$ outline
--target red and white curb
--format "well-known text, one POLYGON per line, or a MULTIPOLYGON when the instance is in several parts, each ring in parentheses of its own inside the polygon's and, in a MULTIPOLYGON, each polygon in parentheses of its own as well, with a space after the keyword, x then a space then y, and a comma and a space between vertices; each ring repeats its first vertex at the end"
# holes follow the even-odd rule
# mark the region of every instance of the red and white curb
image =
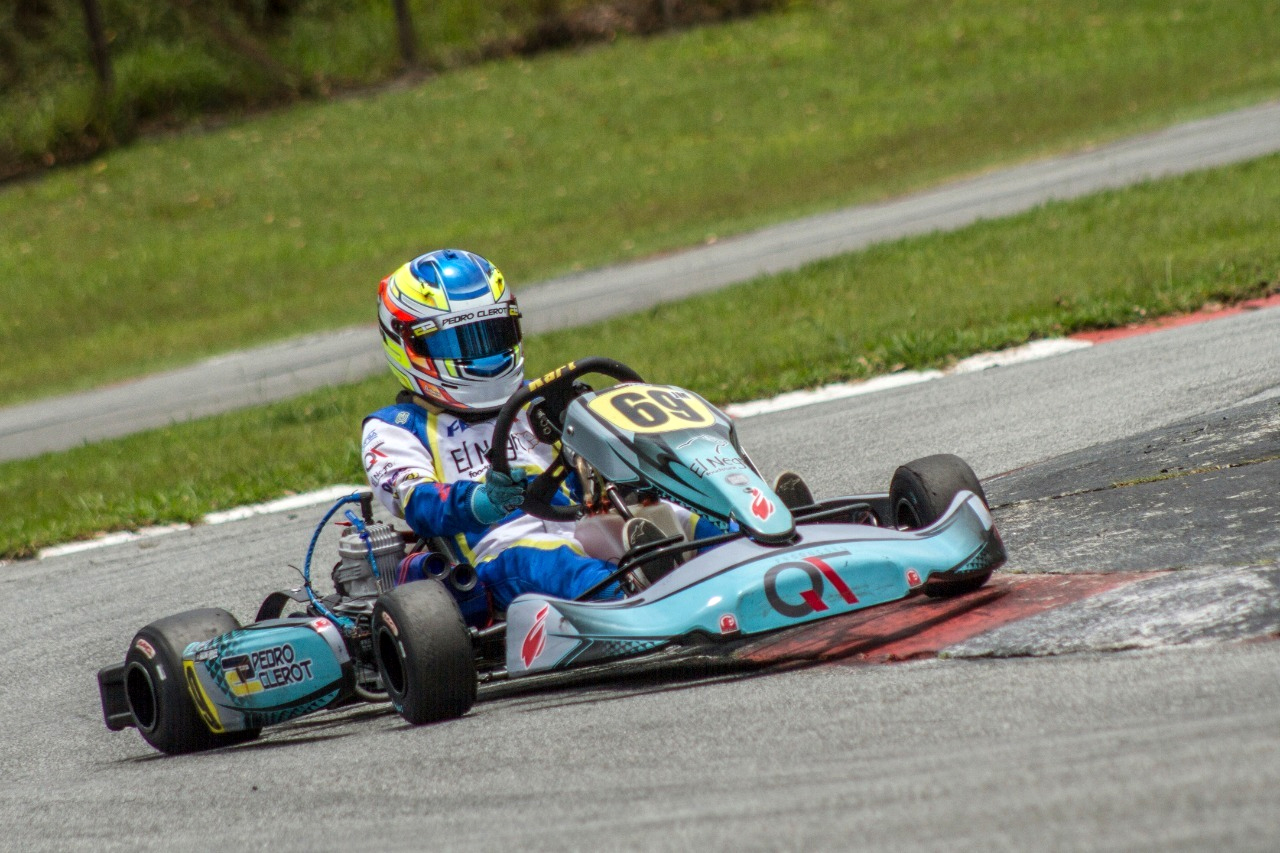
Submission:
POLYGON ((1245 301, 1229 307, 1204 309, 1193 313, 1173 316, 1113 329, 1079 333, 1063 338, 1042 339, 1001 351, 979 354, 961 360, 947 370, 903 371, 862 381, 831 384, 820 388, 785 393, 769 399, 725 406, 724 411, 736 420, 889 390, 943 378, 950 375, 969 373, 1046 358, 1099 344, 1271 307, 1280 307, 1280 292, 1271 296, 1245 301))
POLYGON ((1038 340, 999 352, 978 354, 962 360, 946 370, 903 371, 862 381, 832 384, 815 389, 790 392, 768 399, 724 406, 723 410, 732 418, 741 419, 894 389, 939 379, 949 375, 977 372, 991 368, 1037 360, 1092 346, 1090 342, 1066 338, 1038 340))
POLYGON ((793 661, 859 663, 883 663, 939 656, 948 648, 1012 622, 1076 602, 1084 598, 1133 582, 1137 576, 1113 574, 1062 575, 1021 575, 996 573, 980 591, 950 599, 932 599, 921 595, 899 602, 769 635, 740 649, 734 657, 754 663, 773 664, 793 661))
POLYGON ((1269 565, 1172 571, 1035 575, 996 573, 982 590, 952 599, 936 600, 921 596, 769 635, 736 650, 734 658, 763 665, 812 664, 866 665, 935 658, 956 659, 1025 657, 1164 648, 1174 646, 1280 638, 1280 567, 1269 565))

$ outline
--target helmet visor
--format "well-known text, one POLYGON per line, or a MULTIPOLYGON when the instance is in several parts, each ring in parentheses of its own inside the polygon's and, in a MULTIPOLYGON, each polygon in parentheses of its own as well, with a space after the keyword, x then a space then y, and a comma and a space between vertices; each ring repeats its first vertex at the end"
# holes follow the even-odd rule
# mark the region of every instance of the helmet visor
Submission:
POLYGON ((420 337, 409 336, 408 346, 418 356, 435 359, 473 359, 490 357, 513 349, 520 343, 521 337, 518 318, 508 316, 483 320, 440 330, 420 337))

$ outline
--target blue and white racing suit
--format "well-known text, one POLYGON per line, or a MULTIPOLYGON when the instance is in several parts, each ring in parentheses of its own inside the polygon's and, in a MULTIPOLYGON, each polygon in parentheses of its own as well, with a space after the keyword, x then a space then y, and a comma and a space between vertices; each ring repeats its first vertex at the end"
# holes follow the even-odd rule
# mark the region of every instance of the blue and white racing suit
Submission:
MULTIPOLYGON (((367 479, 383 505, 422 538, 441 537, 451 539, 462 558, 474 566, 494 611, 503 612, 515 597, 528 591, 573 599, 606 578, 616 567, 612 563, 588 556, 574 535, 574 524, 541 520, 517 510, 492 527, 478 522, 471 511, 471 495, 489 471, 488 453, 495 421, 468 422, 452 414, 410 402, 398 402, 369 415, 363 423, 362 454, 367 479)), ((555 450, 537 439, 523 410, 512 425, 507 452, 511 466, 522 466, 532 475, 543 472, 554 460, 555 450)), ((620 598, 623 593, 616 582, 603 589, 596 598, 620 598)), ((698 522, 682 509, 679 513, 681 525, 692 526, 698 522)))

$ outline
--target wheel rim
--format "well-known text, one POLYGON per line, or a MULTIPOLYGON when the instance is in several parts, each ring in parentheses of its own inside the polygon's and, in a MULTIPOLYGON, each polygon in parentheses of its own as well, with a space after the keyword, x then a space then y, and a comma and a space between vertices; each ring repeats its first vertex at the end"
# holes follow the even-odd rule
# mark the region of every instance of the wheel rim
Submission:
POLYGON ((916 508, 905 498, 900 498, 895 507, 895 524, 898 529, 906 530, 919 528, 923 526, 916 508))
POLYGON ((154 730, 159 716, 157 700, 150 674, 141 664, 134 662, 128 668, 125 678, 126 695, 129 707, 138 728, 149 733, 154 730))
POLYGON ((377 632, 377 657, 385 688, 392 696, 399 697, 404 696, 405 688, 405 673, 399 650, 399 642, 386 627, 380 627, 377 632))

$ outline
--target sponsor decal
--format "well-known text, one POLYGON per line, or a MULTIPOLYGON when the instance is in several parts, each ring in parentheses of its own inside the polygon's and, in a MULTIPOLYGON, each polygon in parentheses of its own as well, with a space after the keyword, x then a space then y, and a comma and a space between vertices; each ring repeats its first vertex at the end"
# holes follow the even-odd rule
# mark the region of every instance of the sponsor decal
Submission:
POLYGON ((790 618, 801 618, 815 612, 822 612, 828 610, 828 605, 823 599, 826 582, 830 583, 845 602, 851 604, 858 603, 858 598, 826 560, 834 557, 847 555, 848 551, 838 551, 779 564, 770 568, 763 579, 767 602, 779 613, 790 618), (778 579, 785 572, 804 572, 810 587, 800 592, 800 601, 787 601, 778 590, 778 579))
POLYGON ((707 434, 698 434, 677 445, 677 449, 686 449, 700 441, 705 441, 714 445, 713 453, 719 454, 724 447, 729 443, 718 436, 707 434))
POLYGON ((752 515, 762 521, 769 519, 774 513, 776 508, 774 503, 766 496, 762 490, 757 487, 753 487, 750 492, 752 497, 751 508, 752 515))
POLYGON ((913 588, 921 585, 922 581, 921 577, 915 569, 909 568, 906 573, 906 579, 909 586, 913 588))
MULTIPOLYGON (((488 453, 491 447, 491 440, 468 441, 465 437, 458 446, 449 449, 448 456, 458 476, 463 479, 476 479, 488 469, 489 465, 488 453)), ((541 443, 531 431, 525 429, 513 432, 508 436, 507 449, 507 459, 512 462, 518 462, 524 453, 527 460, 529 453, 541 443)))
POLYGON ((316 631, 320 631, 332 627, 333 623, 327 619, 322 617, 311 620, 311 625, 316 631))
POLYGON ((543 386, 557 379, 569 371, 573 370, 576 366, 576 362, 570 362, 570 363, 540 377, 529 384, 528 389, 531 392, 536 391, 543 386))
POLYGON ((187 689, 199 715, 213 733, 222 733, 224 729, 216 710, 206 693, 197 676, 195 665, 193 661, 184 661, 184 672, 187 689))
POLYGON ((203 662, 211 660, 220 654, 216 645, 209 645, 196 651, 192 657, 195 662, 203 662))
POLYGON ((726 476, 725 480, 729 485, 740 486, 745 486, 749 483, 749 479, 744 474, 732 473, 726 476))
POLYGON ((381 613, 380 617, 383 622, 390 631, 394 637, 398 638, 398 627, 393 619, 387 611, 383 610, 381 613))
POLYGON ((234 696, 244 696, 310 680, 312 676, 312 659, 300 659, 291 643, 284 644, 244 654, 222 657, 221 663, 228 686, 234 696))
POLYGON ((394 424, 402 426, 408 422, 410 418, 409 412, 399 412, 394 419, 394 424))
POLYGON ((400 469, 384 479, 377 477, 371 476, 371 481, 388 494, 395 494, 396 490, 407 485, 409 490, 407 495, 411 494, 413 486, 409 484, 413 481, 423 478, 419 472, 400 469))
POLYGON ((535 616, 534 622, 524 638, 521 648, 521 660, 526 668, 530 667, 534 661, 544 650, 546 646, 546 622, 550 609, 549 605, 544 605, 535 616))
POLYGON ((365 436, 362 446, 366 447, 379 438, 378 433, 376 429, 371 429, 365 436))
POLYGON ((692 461, 689 465, 691 471, 698 477, 702 478, 728 470, 743 469, 747 467, 745 462, 739 457, 731 455, 724 455, 700 458, 692 461))
POLYGON ((409 330, 412 335, 416 338, 421 338, 439 331, 439 325, 435 318, 427 318, 415 323, 409 330))
POLYGON ((740 628, 735 616, 731 613, 726 613, 721 615, 719 622, 720 631, 722 635, 729 635, 739 632, 740 628))
POLYGON ((234 696, 241 697, 260 692, 264 689, 262 684, 258 681, 248 655, 239 654, 225 657, 220 661, 228 688, 234 696))
POLYGON ((366 470, 372 469, 379 460, 388 459, 388 455, 381 449, 385 443, 381 442, 371 447, 366 450, 364 456, 364 462, 366 470))
POLYGON ((145 639, 140 637, 135 640, 134 647, 149 660, 154 659, 156 654, 155 648, 145 639))
POLYGON ((454 435, 465 431, 470 428, 470 424, 461 420, 456 420, 446 425, 446 432, 449 437, 453 437, 454 435))
POLYGON ((457 325, 495 317, 509 316, 513 313, 509 307, 504 305, 500 305, 469 312, 453 315, 438 319, 440 328, 446 328, 457 325))

